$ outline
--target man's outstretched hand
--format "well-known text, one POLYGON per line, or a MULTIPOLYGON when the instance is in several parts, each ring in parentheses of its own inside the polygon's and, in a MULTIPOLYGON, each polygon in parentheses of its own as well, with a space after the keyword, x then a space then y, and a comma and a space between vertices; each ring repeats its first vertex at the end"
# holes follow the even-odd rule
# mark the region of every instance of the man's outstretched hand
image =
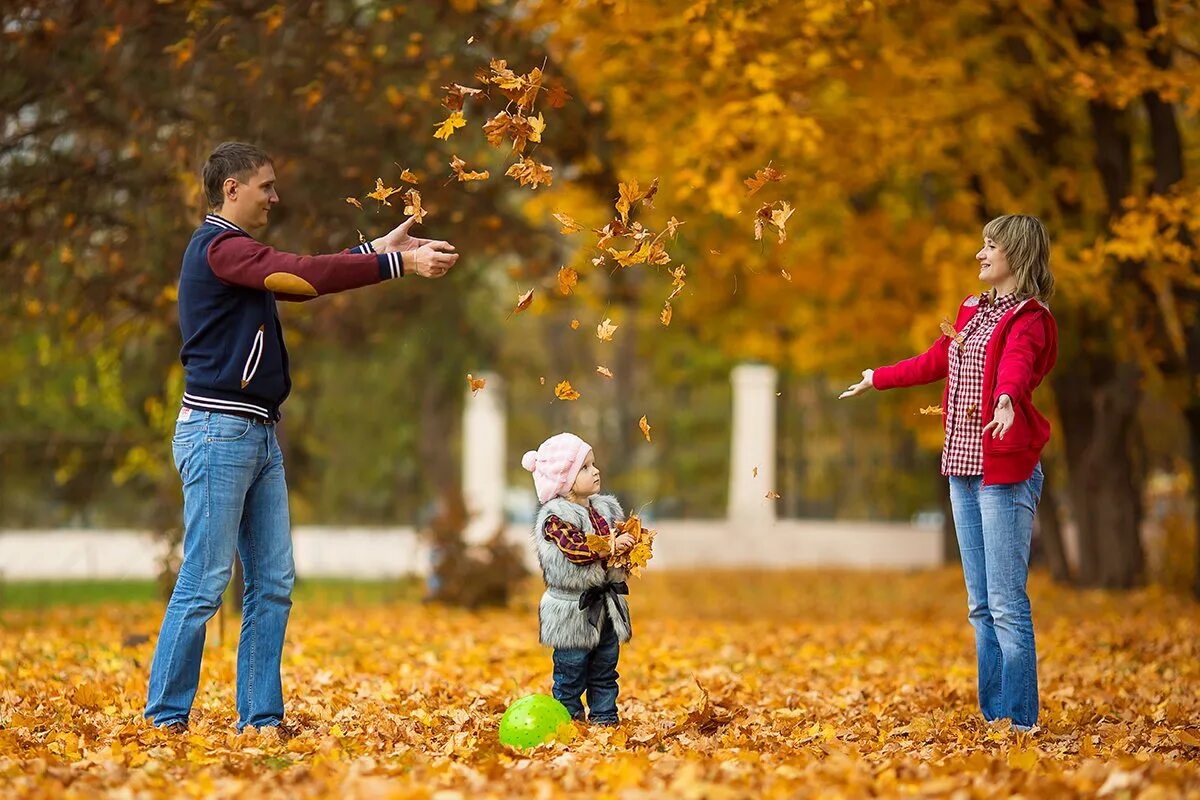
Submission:
POLYGON ((404 266, 406 271, 428 278, 441 277, 454 265, 458 258, 454 246, 445 241, 421 238, 410 235, 409 230, 415 223, 415 217, 410 217, 387 234, 372 241, 372 246, 377 253, 398 252, 405 253, 404 266))
POLYGON ((437 278, 443 276, 456 262, 459 256, 455 251, 454 246, 444 241, 430 241, 411 251, 405 252, 403 256, 406 270, 414 273, 419 276, 429 278, 437 278))

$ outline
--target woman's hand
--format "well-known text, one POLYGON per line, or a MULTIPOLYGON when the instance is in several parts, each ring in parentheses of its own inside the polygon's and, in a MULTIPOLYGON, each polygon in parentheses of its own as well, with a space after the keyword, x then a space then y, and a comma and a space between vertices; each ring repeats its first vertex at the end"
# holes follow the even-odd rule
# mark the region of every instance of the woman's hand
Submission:
POLYGON ((616 538, 613 549, 614 555, 622 555, 630 550, 635 546, 636 542, 635 538, 631 535, 626 533, 621 535, 616 538))
POLYGON ((867 369, 862 372, 862 381, 852 385, 839 395, 839 399, 856 396, 874 388, 873 379, 873 369, 867 369))
POLYGON ((992 421, 982 430, 985 437, 991 430, 993 438, 1003 439, 1005 434, 1010 430, 1013 424, 1015 415, 1009 395, 1003 394, 999 397, 992 421))

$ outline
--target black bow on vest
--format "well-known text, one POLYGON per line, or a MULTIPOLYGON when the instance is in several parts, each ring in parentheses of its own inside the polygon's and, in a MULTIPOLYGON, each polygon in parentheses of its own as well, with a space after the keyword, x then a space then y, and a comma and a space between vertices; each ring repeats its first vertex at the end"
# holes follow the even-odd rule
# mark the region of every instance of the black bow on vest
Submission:
MULTIPOLYGON (((596 586, 590 587, 581 593, 579 601, 579 610, 587 610, 588 621, 596 628, 600 629, 608 595, 622 595, 628 595, 629 591, 626 581, 620 582, 609 582, 596 586)), ((620 603, 614 604, 628 628, 628 612, 620 603)))

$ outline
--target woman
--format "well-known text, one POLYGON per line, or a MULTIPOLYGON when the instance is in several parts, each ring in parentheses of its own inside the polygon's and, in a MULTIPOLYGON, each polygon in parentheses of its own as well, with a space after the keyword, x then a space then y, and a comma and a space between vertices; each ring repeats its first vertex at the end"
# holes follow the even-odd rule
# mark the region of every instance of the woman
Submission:
POLYGON ((886 367, 864 371, 862 380, 842 393, 843 399, 872 390, 922 385, 946 378, 943 400, 945 437, 940 470, 949 478, 952 506, 968 597, 969 618, 976 635, 979 704, 986 720, 1009 718, 1017 729, 1027 730, 1036 724, 1039 707, 1034 634, 1026 586, 1033 521, 1043 482, 1039 456, 1050 435, 1050 423, 1033 407, 1032 393, 1056 363, 1057 327, 1047 305, 1055 284, 1049 267, 1050 243, 1045 227, 1035 216, 1009 214, 992 220, 983 228, 984 246, 977 254, 980 280, 992 286, 989 292, 965 298, 952 328, 943 322, 943 334, 927 352, 886 367))

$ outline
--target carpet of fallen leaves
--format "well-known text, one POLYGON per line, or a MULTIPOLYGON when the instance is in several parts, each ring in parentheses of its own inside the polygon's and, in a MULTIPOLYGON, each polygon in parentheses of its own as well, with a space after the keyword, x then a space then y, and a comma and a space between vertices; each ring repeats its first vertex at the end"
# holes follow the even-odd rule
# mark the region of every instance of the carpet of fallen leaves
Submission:
POLYGON ((152 642, 162 609, 154 604, 0 612, 0 782, 7 796, 42 797, 510 797, 601 796, 619 798, 954 796, 1200 798, 1200 607, 1186 598, 1151 589, 1115 594, 1070 591, 1036 577, 1032 586, 1039 650, 1043 710, 1040 728, 1028 735, 983 722, 976 709, 973 647, 959 572, 947 569, 926 573, 650 573, 631 588, 635 636, 621 657, 621 728, 582 728, 576 740, 523 754, 501 747, 495 730, 509 701, 550 687, 550 658, 536 643, 536 586, 531 582, 511 609, 478 614, 418 604, 362 605, 300 604, 294 609, 284 665, 289 720, 299 731, 289 742, 234 732, 234 639, 210 640, 191 730, 180 736, 154 730, 140 719, 152 642))

